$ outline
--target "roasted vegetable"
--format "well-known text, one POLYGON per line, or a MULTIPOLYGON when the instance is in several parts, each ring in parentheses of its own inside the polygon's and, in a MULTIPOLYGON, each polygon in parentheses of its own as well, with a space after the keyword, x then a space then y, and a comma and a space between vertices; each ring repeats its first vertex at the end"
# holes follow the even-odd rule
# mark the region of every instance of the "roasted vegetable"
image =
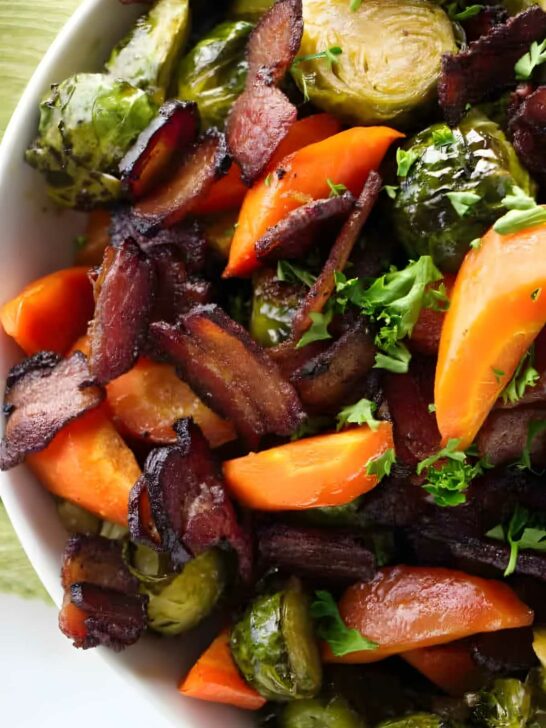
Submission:
POLYGON ((304 0, 304 33, 299 53, 299 59, 310 55, 319 57, 294 64, 292 74, 299 87, 317 107, 330 111, 351 123, 369 124, 391 122, 399 125, 411 122, 419 112, 434 99, 442 54, 457 49, 451 23, 445 12, 436 4, 427 0, 365 0, 354 10, 346 0, 304 0), (325 49, 340 48, 341 52, 333 60, 325 56, 325 49))
POLYGON ((276 345, 287 339, 291 331, 291 323, 303 295, 301 287, 278 280, 272 270, 266 269, 255 274, 253 281, 253 292, 252 309, 250 323, 250 332, 253 338, 261 345, 267 347, 276 345))
POLYGON ((79 533, 89 535, 97 535, 101 530, 101 520, 96 516, 85 509, 75 504, 61 498, 57 504, 57 513, 62 524, 69 533, 79 533))
POLYGON ((485 689, 476 694, 471 694, 466 698, 472 709, 472 722, 476 725, 485 728, 524 728, 531 715, 531 697, 530 690, 521 681, 512 678, 496 679, 490 689, 485 689))
POLYGON ((320 689, 322 679, 320 658, 313 633, 308 601, 298 581, 293 578, 282 591, 258 597, 249 607, 243 617, 234 627, 231 636, 231 650, 236 663, 246 680, 264 696, 271 700, 284 701, 293 699, 314 697, 320 689))
POLYGON ((167 635, 176 635, 193 628, 212 611, 222 594, 225 584, 225 571, 221 553, 215 549, 208 550, 186 563, 181 572, 175 575, 162 573, 162 567, 157 554, 144 546, 139 546, 133 560, 132 572, 140 580, 140 592, 148 596, 147 610, 149 627, 155 631, 167 635))
POLYGON ((229 15, 234 17, 241 18, 251 21, 257 21, 273 4, 275 0, 233 0, 230 8, 229 15))
POLYGON ((481 236, 493 222, 504 213, 502 199, 517 185, 530 195, 534 194, 535 186, 528 174, 520 164, 510 143, 497 125, 478 112, 471 112, 458 127, 450 130, 444 124, 436 124, 419 133, 409 142, 403 159, 412 162, 406 175, 399 177, 400 188, 394 203, 394 220, 397 233, 411 257, 430 253, 438 266, 445 271, 457 271, 471 241, 481 236))
POLYGON ((399 718, 392 719, 384 721, 376 728, 447 728, 451 725, 450 721, 444 719, 439 716, 432 713, 415 713, 399 718))
POLYGON ((105 204, 118 198, 121 193, 120 181, 116 176, 119 162, 141 132, 155 116, 156 106, 145 93, 129 83, 103 74, 80 73, 53 87, 40 104, 40 119, 38 136, 26 153, 26 161, 45 175, 49 196, 60 205, 86 210, 98 204, 105 204))
POLYGON ((213 126, 222 128, 233 103, 244 89, 248 66, 245 56, 245 49, 249 34, 253 27, 252 23, 241 21, 221 23, 214 28, 191 49, 181 60, 177 73, 178 90, 177 94, 180 99, 197 101, 203 130, 213 126))
POLYGON ((336 696, 329 698, 319 698, 295 701, 289 704, 283 709, 278 721, 279 728, 364 728, 364 720, 354 711, 343 697, 336 696))
POLYGON ((107 71, 115 77, 124 79, 140 89, 146 91, 159 105, 164 100, 171 81, 174 65, 188 37, 190 26, 189 0, 157 0, 149 12, 138 19, 136 25, 129 33, 114 49, 106 64, 107 71))

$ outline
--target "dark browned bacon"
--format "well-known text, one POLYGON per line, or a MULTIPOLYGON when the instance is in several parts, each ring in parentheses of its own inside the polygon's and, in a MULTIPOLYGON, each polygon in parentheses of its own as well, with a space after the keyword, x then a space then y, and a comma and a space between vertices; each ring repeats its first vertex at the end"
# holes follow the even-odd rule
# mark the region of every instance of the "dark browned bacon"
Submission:
POLYGON ((509 130, 514 147, 520 159, 527 169, 544 183, 546 179, 546 86, 540 86, 535 90, 524 94, 516 92, 513 96, 514 102, 509 112, 509 130))
POLYGON ((470 42, 476 40, 482 36, 486 35, 492 31, 494 27, 505 22, 508 18, 508 13, 505 7, 501 5, 487 5, 482 7, 479 12, 461 23, 463 27, 467 41, 470 42))
POLYGON ((0 444, 0 469, 6 470, 22 462, 27 454, 44 449, 63 426, 101 403, 104 398, 104 391, 90 374, 86 357, 80 352, 76 352, 67 359, 61 359, 56 353, 42 352, 24 360, 11 369, 7 379, 4 403, 4 412, 8 418, 4 437, 0 444))
POLYGON ((492 27, 489 33, 470 43, 468 48, 456 54, 447 54, 443 57, 441 73, 438 86, 439 100, 446 120, 452 127, 460 121, 468 104, 478 103, 490 94, 508 87, 516 85, 514 66, 521 56, 527 52, 532 42, 542 40, 546 34, 546 14, 537 4, 502 23, 492 27))
POLYGON ((185 381, 204 399, 210 407, 231 421, 250 447, 256 447, 262 436, 267 434, 290 435, 304 418, 302 407, 296 392, 291 384, 283 378, 276 364, 262 347, 253 341, 245 329, 227 316, 217 305, 198 306, 180 318, 176 326, 165 323, 155 323, 150 326, 151 333, 159 348, 169 355, 179 368, 185 381))

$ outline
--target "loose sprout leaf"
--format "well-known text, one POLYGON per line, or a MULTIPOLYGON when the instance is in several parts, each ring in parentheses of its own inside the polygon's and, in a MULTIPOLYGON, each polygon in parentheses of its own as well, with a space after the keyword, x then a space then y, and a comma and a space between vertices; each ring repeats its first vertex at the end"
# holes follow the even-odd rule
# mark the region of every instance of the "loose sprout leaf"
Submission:
POLYGON ((453 144, 455 141, 455 137, 453 131, 446 125, 432 130, 432 140, 435 146, 439 148, 453 144))
POLYGON ((527 388, 536 386, 540 376, 534 365, 534 347, 531 347, 524 355, 520 361, 512 378, 504 390, 501 395, 504 404, 513 404, 521 399, 524 395, 527 388))
POLYGON ((375 419, 374 415, 377 409, 377 405, 364 397, 357 402, 342 409, 337 416, 337 430, 341 429, 348 424, 353 424, 360 425, 367 424, 373 431, 377 431, 381 421, 375 419))
POLYGON ((390 475, 392 467, 396 460, 395 452, 393 448, 388 448, 382 455, 371 460, 367 463, 366 470, 367 475, 376 475, 380 481, 384 477, 390 475))
POLYGON ((298 341, 296 348, 301 348, 315 341, 331 339, 332 335, 327 331, 333 317, 333 311, 331 310, 324 313, 317 312, 313 312, 309 314, 312 324, 298 341))
POLYGON ((409 151, 399 148, 396 153, 397 169, 397 175, 400 177, 406 177, 409 171, 418 158, 418 156, 415 150, 411 149, 409 151))
POLYGON ((481 198, 480 195, 469 192, 448 192, 446 194, 456 212, 460 217, 464 217, 481 198))
POLYGON ((341 183, 334 183, 329 177, 326 181, 330 190, 330 197, 339 197, 348 190, 345 185, 341 183))
POLYGON ((377 649, 379 645, 362 635, 356 630, 347 627, 343 621, 336 603, 329 591, 320 590, 315 592, 315 598, 311 605, 311 613, 316 622, 316 631, 318 636, 326 641, 335 656, 342 656, 356 651, 377 649))
POLYGON ((546 61, 546 39, 539 44, 535 40, 530 46, 529 51, 522 56, 516 63, 514 68, 517 80, 528 80, 532 75, 535 69, 546 61))
POLYGON ((546 430, 546 420, 535 420, 529 424, 527 437, 525 446, 519 461, 515 465, 521 470, 525 469, 533 471, 531 460, 531 447, 536 437, 542 432, 546 430))
POLYGON ((277 266, 276 276, 279 281, 290 283, 296 283, 300 282, 310 288, 316 280, 316 276, 315 276, 300 266, 285 260, 279 260, 277 266))

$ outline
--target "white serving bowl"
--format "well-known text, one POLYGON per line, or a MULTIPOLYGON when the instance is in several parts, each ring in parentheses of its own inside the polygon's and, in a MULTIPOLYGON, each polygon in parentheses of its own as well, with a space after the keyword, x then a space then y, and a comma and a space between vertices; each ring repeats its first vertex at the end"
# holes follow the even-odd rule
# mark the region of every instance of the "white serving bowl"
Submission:
MULTIPOLYGON (((99 71, 114 44, 123 36, 137 16, 144 11, 145 5, 124 5, 114 0, 84 0, 61 32, 43 59, 23 94, 6 132, 0 150, 0 304, 16 295, 26 284, 40 276, 72 263, 72 240, 82 230, 85 220, 83 215, 57 209, 49 202, 41 176, 24 163, 23 152, 36 134, 39 101, 51 84, 79 71, 99 71)), ((205 728, 243 728, 252 724, 251 717, 242 711, 184 698, 177 691, 178 682, 210 639, 210 635, 199 633, 185 638, 163 639, 151 636, 120 654, 98 649, 106 664, 127 678, 127 694, 120 697, 120 703, 130 701, 132 705, 143 697, 151 701, 156 709, 178 727, 205 728)), ((62 597, 59 574, 61 556, 66 534, 58 520, 52 500, 24 465, 6 473, 0 473, 0 494, 27 555, 54 601, 59 605, 62 597)), ((2 331, 0 335, 0 389, 3 393, 7 371, 23 355, 2 331)), ((90 698, 100 700, 100 696, 93 696, 93 685, 88 685, 90 698)), ((63 686, 59 684, 59 701, 62 701, 63 686)), ((81 651, 78 658, 85 661, 86 653, 81 651)), ((51 629, 57 628, 52 620, 51 629)))

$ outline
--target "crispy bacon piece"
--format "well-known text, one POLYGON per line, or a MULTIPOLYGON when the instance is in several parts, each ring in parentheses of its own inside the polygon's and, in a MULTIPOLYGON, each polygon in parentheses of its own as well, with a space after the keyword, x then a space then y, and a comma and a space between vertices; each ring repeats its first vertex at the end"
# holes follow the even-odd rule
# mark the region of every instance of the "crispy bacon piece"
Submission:
POLYGON ((119 169, 123 186, 133 199, 138 199, 151 190, 163 178, 178 154, 195 141, 199 128, 199 113, 196 103, 171 99, 161 106, 156 117, 152 121, 141 133, 135 143, 120 162, 119 169))
POLYGON ((413 358, 408 374, 387 374, 384 379, 384 389, 393 423, 393 433, 397 458, 401 462, 410 465, 415 465, 421 460, 428 457, 439 449, 441 439, 434 414, 428 411, 428 405, 433 402, 434 360, 422 358, 413 358))
POLYGON ((148 598, 138 594, 138 581, 129 571, 123 559, 123 543, 96 536, 79 536, 68 539, 63 557, 62 580, 65 596, 59 618, 59 625, 62 632, 74 641, 74 645, 85 649, 101 645, 105 645, 117 651, 136 642, 146 628, 147 620, 146 606, 148 598))
MULTIPOLYGON (((526 445, 530 422, 546 419, 546 408, 538 406, 530 407, 519 407, 512 409, 499 409, 494 411, 489 415, 477 436, 476 441, 480 454, 487 457, 490 463, 495 466, 503 464, 513 463, 519 459, 526 445)), ((540 432, 535 436, 530 449, 531 459, 535 466, 542 467, 546 464, 546 432, 540 432)))
POLYGON ((136 203, 133 209, 134 223, 142 234, 151 237, 160 229, 173 226, 185 217, 195 200, 206 192, 217 178, 222 176, 228 171, 231 161, 227 153, 225 135, 211 128, 190 149, 173 174, 150 194, 136 203))
POLYGON ((4 413, 8 417, 4 437, 0 444, 0 470, 7 470, 22 462, 27 454, 42 450, 66 424, 99 405, 106 395, 90 374, 86 358, 81 352, 76 352, 66 359, 62 359, 56 354, 49 352, 41 352, 24 360, 11 369, 7 378, 4 402, 4 413))
POLYGON ((303 205, 290 213, 278 224, 270 228, 266 232, 256 243, 256 255, 259 260, 265 263, 275 262, 281 259, 286 259, 303 257, 312 245, 323 223, 333 218, 344 216, 349 213, 354 204, 354 198, 349 191, 340 196, 313 201, 303 205))
POLYGON ((268 349, 268 353, 278 366, 283 376, 289 380, 296 371, 307 364, 317 356, 327 351, 329 347, 328 341, 320 341, 312 342, 307 346, 299 349, 295 348, 292 341, 288 340, 268 349))
POLYGON ((501 5, 488 5, 483 7, 477 14, 466 20, 461 23, 462 25, 468 42, 473 41, 489 33, 498 25, 506 22, 508 18, 508 11, 501 5))
POLYGON ((99 277, 95 285, 96 295, 95 317, 92 323, 90 339, 91 345, 90 368, 98 383, 105 384, 129 370, 136 360, 146 335, 149 318, 153 303, 155 286, 154 271, 151 263, 132 240, 127 240, 117 248, 107 247, 99 277))
POLYGON ((198 306, 180 319, 176 327, 163 322, 151 324, 150 331, 160 348, 170 355, 179 368, 184 379, 210 407, 231 421, 250 447, 256 447, 262 436, 267 434, 290 435, 305 417, 295 389, 282 376, 277 366, 264 349, 254 342, 245 329, 231 319, 216 305, 198 306))
POLYGON ((258 553, 264 566, 275 567, 288 574, 316 580, 322 583, 349 584, 359 581, 370 581, 375 573, 375 558, 372 552, 364 546, 360 540, 354 536, 337 530, 297 527, 276 523, 261 528, 258 532, 258 553))
MULTIPOLYGON (((240 575, 248 582, 252 572, 252 556, 250 538, 238 523, 233 506, 226 492, 222 477, 208 445, 198 426, 190 419, 182 419, 173 425, 179 439, 175 445, 154 449, 147 458, 141 480, 135 487, 136 494, 131 495, 133 502, 140 501, 145 487, 150 503, 152 516, 160 538, 161 548, 169 553, 175 567, 185 563, 188 559, 226 540, 238 554, 240 575)), ((131 535, 135 539, 140 538, 143 530, 138 516, 130 520, 131 535)), ((142 514, 141 508, 137 506, 137 513, 142 514)))
POLYGON ((241 167, 243 181, 249 185, 262 174, 277 148, 297 118, 297 110, 284 93, 275 87, 256 85, 245 90, 235 103, 227 122, 226 135, 230 152, 241 167))
POLYGON ((311 324, 310 313, 321 312, 324 306, 330 297, 335 287, 334 275, 336 271, 343 271, 348 261, 354 246, 378 198, 382 185, 382 179, 377 172, 371 171, 351 214, 345 223, 331 250, 328 258, 321 273, 311 288, 294 318, 292 336, 293 341, 298 341, 311 324))
POLYGON ((358 318, 346 332, 325 351, 312 358, 295 371, 290 380, 294 385, 306 410, 312 413, 337 412, 345 404, 356 401, 362 393, 362 387, 365 383, 365 377, 374 365, 376 349, 373 342, 373 338, 367 329, 366 322, 363 318, 358 318))
POLYGON ((447 122, 452 126, 456 125, 464 114, 466 105, 480 102, 487 95, 516 84, 514 66, 521 56, 527 51, 532 42, 542 40, 546 34, 546 13, 536 5, 511 18, 505 23, 493 27, 489 33, 472 42, 467 49, 456 54, 446 54, 443 58, 438 88, 439 100, 447 122))
POLYGON ((539 86, 534 92, 519 96, 519 103, 513 103, 510 112, 509 129, 514 147, 521 161, 530 172, 546 180, 546 86, 539 86))
POLYGON ((247 49, 247 58, 249 67, 247 81, 247 88, 256 83, 267 85, 276 85, 281 82, 291 65, 300 46, 303 30, 302 0, 278 0, 273 6, 262 18, 250 36, 247 49))
POLYGON ((533 631, 531 627, 502 630, 497 632, 485 633, 476 635, 470 639, 470 649, 472 658, 477 665, 483 668, 490 674, 505 675, 512 675, 516 672, 527 672, 538 663, 538 659, 533 649, 533 631))

